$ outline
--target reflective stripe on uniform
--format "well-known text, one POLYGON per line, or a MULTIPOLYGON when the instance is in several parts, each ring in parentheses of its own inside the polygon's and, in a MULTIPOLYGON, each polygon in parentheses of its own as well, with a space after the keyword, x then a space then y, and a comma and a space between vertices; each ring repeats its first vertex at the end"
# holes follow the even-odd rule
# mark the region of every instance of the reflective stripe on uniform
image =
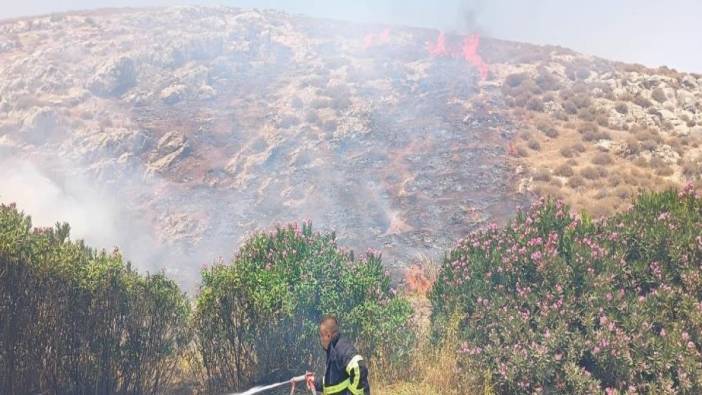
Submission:
POLYGON ((363 395, 364 391, 363 388, 359 388, 360 380, 360 372, 359 361, 364 359, 359 355, 355 355, 347 365, 345 369, 348 375, 351 376, 351 372, 354 371, 353 380, 349 386, 349 390, 355 395, 363 395))
POLYGON ((324 385, 323 388, 323 394, 326 395, 330 395, 342 392, 343 391, 348 388, 350 384, 350 380, 348 378, 343 381, 337 384, 329 386, 324 385))

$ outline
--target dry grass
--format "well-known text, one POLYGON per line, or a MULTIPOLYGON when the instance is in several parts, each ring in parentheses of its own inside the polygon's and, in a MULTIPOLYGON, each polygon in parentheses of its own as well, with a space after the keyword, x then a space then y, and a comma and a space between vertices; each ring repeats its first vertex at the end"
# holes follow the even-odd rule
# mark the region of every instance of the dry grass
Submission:
POLYGON ((629 136, 625 141, 624 146, 624 151, 626 155, 637 155, 641 150, 641 145, 633 136, 629 136))
POLYGON ((516 147, 516 152, 518 157, 527 157, 529 156, 528 151, 522 146, 520 145, 516 147))
MULTIPOLYGON (((666 90, 650 86, 639 95, 616 96, 611 87, 594 79, 577 77, 574 68, 567 73, 571 80, 561 86, 548 69, 538 68, 510 76, 505 84, 511 100, 519 98, 519 108, 509 110, 514 119, 523 122, 519 128, 530 133, 520 133, 519 144, 523 150, 520 154, 516 148, 511 151, 528 170, 532 181, 531 190, 541 196, 560 196, 576 210, 584 209, 596 216, 610 214, 629 205, 639 190, 659 190, 664 186, 689 180, 702 182, 702 160, 689 151, 698 150, 702 140, 693 133, 679 133, 673 130, 666 131, 667 125, 639 116, 643 108, 646 116, 661 119, 660 108, 673 110, 666 90), (677 163, 666 163, 655 156, 662 143, 669 145, 679 156, 677 163), (610 140, 612 145, 598 144, 598 140, 610 140), (541 109, 541 102, 536 103, 537 99, 542 101, 546 109, 541 109)), ((690 129, 701 123, 692 117, 677 114, 690 129)))
POLYGON ((558 199, 563 197, 563 193, 561 192, 560 187, 553 186, 549 183, 537 183, 532 189, 537 195, 546 197, 546 196, 558 199))
POLYGON ((632 198, 633 198, 635 192, 633 188, 628 186, 620 186, 616 188, 615 189, 613 194, 623 200, 628 200, 632 198))
POLYGON ((456 317, 446 330, 445 343, 436 345, 430 342, 430 302, 426 296, 438 272, 438 266, 424 256, 406 275, 407 284, 405 296, 414 307, 419 342, 414 350, 411 367, 400 371, 392 370, 392 364, 373 360, 369 369, 369 380, 374 394, 389 395, 433 395, 492 394, 489 381, 485 386, 482 374, 477 374, 473 369, 462 369, 463 373, 457 373, 458 361, 456 350, 457 345, 454 340, 458 335, 460 319, 456 317))
POLYGON ((633 162, 633 164, 639 167, 643 168, 647 168, 648 166, 648 161, 643 157, 637 157, 633 162))
POLYGON ((611 187, 615 187, 619 185, 623 182, 622 176, 618 173, 611 173, 608 179, 608 185, 611 187))
POLYGON ((687 160, 682 163, 682 172, 685 177, 689 179, 698 179, 702 178, 702 161, 697 161, 687 160))
POLYGON ((659 176, 661 176, 665 177, 670 176, 674 174, 674 170, 669 166, 665 165, 667 166, 660 167, 656 169, 654 173, 659 176))

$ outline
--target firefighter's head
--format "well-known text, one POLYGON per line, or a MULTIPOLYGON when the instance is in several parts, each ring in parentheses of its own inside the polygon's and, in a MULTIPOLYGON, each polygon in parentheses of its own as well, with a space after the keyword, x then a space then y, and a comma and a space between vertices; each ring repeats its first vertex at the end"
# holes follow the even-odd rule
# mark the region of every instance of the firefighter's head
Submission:
POLYGON ((324 350, 327 350, 330 343, 332 339, 339 331, 338 322, 335 316, 331 315, 325 315, 320 322, 319 332, 320 334, 320 342, 324 350))

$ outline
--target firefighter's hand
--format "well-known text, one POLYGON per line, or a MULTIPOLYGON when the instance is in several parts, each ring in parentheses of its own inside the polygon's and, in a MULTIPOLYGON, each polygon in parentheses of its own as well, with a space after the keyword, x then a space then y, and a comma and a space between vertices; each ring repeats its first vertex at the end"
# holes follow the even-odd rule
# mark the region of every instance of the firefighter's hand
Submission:
POLYGON ((308 370, 305 375, 305 381, 308 389, 312 391, 315 390, 315 377, 313 372, 309 372, 308 370))

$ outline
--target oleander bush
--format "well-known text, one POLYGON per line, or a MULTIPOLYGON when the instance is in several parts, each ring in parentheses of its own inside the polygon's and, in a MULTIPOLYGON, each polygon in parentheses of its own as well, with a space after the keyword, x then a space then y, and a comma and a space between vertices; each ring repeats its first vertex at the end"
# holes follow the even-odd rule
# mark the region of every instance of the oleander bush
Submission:
POLYGON ((25 393, 162 393, 172 381, 183 346, 189 342, 190 334, 188 325, 189 303, 176 284, 161 274, 143 275, 136 273, 117 251, 109 253, 88 248, 81 242, 69 240, 70 229, 67 224, 58 224, 53 228, 33 228, 31 218, 18 211, 13 205, 0 205, 0 393, 14 394, 25 393))
POLYGON ((295 371, 311 366, 324 367, 324 356, 319 344, 318 323, 323 314, 336 314, 345 334, 354 339, 362 355, 377 360, 383 360, 397 368, 407 363, 415 340, 410 321, 412 309, 407 301, 395 296, 378 253, 369 250, 363 258, 354 257, 354 253, 337 247, 334 233, 324 234, 312 232, 311 224, 305 222, 302 227, 291 224, 271 232, 261 232, 251 237, 241 248, 229 265, 218 264, 202 271, 202 286, 196 301, 193 319, 198 347, 205 369, 210 390, 241 388, 256 382, 264 375, 276 369, 295 371))
MULTIPOLYGON (((89 248, 81 241, 70 241, 70 226, 61 223, 51 228, 34 228, 30 218, 11 205, 0 205, 0 393, 170 393, 186 380, 208 393, 237 389, 268 380, 276 371, 285 379, 309 367, 322 368, 324 356, 318 340, 318 321, 325 313, 337 314, 344 332, 371 363, 373 376, 393 385, 398 384, 427 388, 446 381, 444 374, 463 384, 439 390, 455 394, 467 389, 508 394, 531 393, 702 393, 702 198, 690 185, 680 192, 642 193, 629 210, 600 220, 574 213, 561 201, 542 199, 503 227, 492 225, 459 241, 445 256, 429 294, 432 344, 418 340, 425 332, 417 329, 408 297, 396 295, 378 252, 370 250, 362 257, 336 245, 336 234, 313 232, 311 224, 277 226, 274 231, 252 234, 228 264, 218 263, 203 269, 200 289, 193 302, 162 274, 138 274, 117 250, 110 253, 89 248)), ((634 188, 621 184, 612 191, 600 190, 597 199, 630 198, 634 188)), ((567 177, 565 167, 556 173, 567 177)), ((571 174, 569 186, 579 177, 571 174)))
POLYGON ((433 335, 439 340, 453 316, 461 320, 456 353, 462 360, 462 370, 487 371, 497 393, 627 393, 702 393, 702 275, 699 270, 702 259, 702 198, 688 186, 682 192, 643 193, 630 210, 600 221, 593 221, 586 215, 573 215, 562 202, 542 199, 503 228, 495 226, 469 235, 447 254, 431 294, 433 335))

